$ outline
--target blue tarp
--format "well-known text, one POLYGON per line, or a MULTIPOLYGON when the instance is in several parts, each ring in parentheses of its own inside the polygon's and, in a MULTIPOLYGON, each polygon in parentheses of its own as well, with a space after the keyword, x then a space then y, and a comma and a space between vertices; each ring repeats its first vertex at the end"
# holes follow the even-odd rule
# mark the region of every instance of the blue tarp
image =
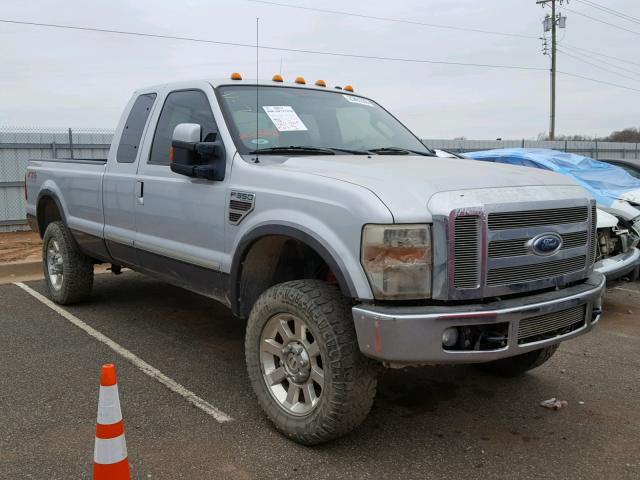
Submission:
POLYGON ((471 159, 524 166, 554 171, 571 177, 591 193, 599 204, 605 207, 610 207, 615 199, 619 199, 626 193, 640 190, 640 179, 633 177, 622 168, 584 156, 547 149, 521 148, 509 148, 465 153, 471 159))

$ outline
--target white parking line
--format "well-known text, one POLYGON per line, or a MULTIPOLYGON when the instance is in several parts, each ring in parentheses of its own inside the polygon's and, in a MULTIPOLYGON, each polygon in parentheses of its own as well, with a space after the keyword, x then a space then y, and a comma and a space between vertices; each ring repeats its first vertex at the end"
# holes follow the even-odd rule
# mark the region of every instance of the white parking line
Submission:
POLYGON ((209 415, 220 423, 230 422, 234 419, 215 407, 140 358, 136 355, 111 339, 88 325, 72 314, 54 303, 28 286, 20 282, 15 282, 14 284, 25 291, 29 294, 76 326, 84 331, 92 337, 101 342, 126 359, 144 373, 164 385, 172 391, 183 397, 189 402, 209 415))

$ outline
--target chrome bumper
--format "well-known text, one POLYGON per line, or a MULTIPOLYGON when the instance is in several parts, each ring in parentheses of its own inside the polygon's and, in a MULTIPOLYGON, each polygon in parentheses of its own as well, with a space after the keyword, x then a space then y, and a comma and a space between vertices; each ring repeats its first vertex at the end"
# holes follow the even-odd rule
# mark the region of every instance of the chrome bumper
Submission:
POLYGON ((601 260, 595 263, 594 270, 606 276, 607 280, 611 280, 619 278, 631 272, 640 265, 640 251, 638 248, 634 248, 626 252, 619 255, 601 260))
POLYGON ((479 363, 513 356, 561 342, 588 332, 600 318, 601 300, 605 285, 605 277, 595 271, 586 281, 580 284, 545 293, 480 304, 458 306, 393 307, 383 306, 359 305, 352 309, 360 350, 368 357, 398 365, 429 364, 479 363), (585 320, 584 325, 568 333, 532 343, 519 343, 518 336, 520 320, 570 309, 585 305, 585 320), (506 347, 494 350, 446 350, 442 343, 442 332, 450 327, 489 325, 508 322, 508 337, 506 347))

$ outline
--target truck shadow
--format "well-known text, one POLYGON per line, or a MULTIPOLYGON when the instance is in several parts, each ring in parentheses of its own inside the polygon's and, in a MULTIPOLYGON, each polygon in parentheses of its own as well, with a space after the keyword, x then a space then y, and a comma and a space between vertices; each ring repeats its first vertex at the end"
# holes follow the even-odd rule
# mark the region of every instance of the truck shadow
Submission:
MULTIPOLYGON (((216 364, 222 361, 244 373, 244 333, 246 321, 233 317, 226 307, 212 300, 137 274, 127 273, 118 277, 103 275, 97 276, 97 284, 90 302, 75 307, 82 319, 82 310, 102 311, 110 318, 127 323, 127 329, 131 328, 171 344, 179 350, 188 346, 188 357, 200 364, 216 364)), ((471 409, 480 404, 487 404, 498 412, 509 408, 511 392, 539 387, 540 380, 534 373, 513 379, 498 378, 485 374, 470 365, 394 369, 382 369, 379 377, 378 391, 371 418, 382 415, 409 419, 427 414, 450 412, 452 407, 471 409)), ((252 393, 244 374, 235 382, 247 395, 252 393)), ((163 357, 174 356, 173 352, 165 351, 163 357)), ((256 404, 254 413, 260 415, 256 404)))

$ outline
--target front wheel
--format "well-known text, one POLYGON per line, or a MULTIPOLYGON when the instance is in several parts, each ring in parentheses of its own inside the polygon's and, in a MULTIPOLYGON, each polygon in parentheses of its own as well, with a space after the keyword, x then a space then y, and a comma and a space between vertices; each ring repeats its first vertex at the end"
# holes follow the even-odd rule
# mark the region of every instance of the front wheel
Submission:
POLYGON ((516 376, 538 367, 545 363, 551 358, 560 345, 558 344, 552 346, 536 350, 515 356, 477 365, 480 369, 493 374, 506 377, 516 376))
POLYGON ((61 221, 54 221, 47 226, 43 239, 43 267, 50 298, 57 303, 65 305, 81 301, 90 295, 93 284, 93 261, 78 250, 76 245, 68 230, 61 221))
POLYGON ((248 321, 245 344, 247 368, 250 380, 260 405, 279 431, 297 442, 308 445, 322 443, 346 434, 364 421, 374 401, 377 379, 377 365, 361 354, 359 350, 349 302, 336 288, 318 280, 298 280, 277 285, 264 292, 253 307, 248 321))

